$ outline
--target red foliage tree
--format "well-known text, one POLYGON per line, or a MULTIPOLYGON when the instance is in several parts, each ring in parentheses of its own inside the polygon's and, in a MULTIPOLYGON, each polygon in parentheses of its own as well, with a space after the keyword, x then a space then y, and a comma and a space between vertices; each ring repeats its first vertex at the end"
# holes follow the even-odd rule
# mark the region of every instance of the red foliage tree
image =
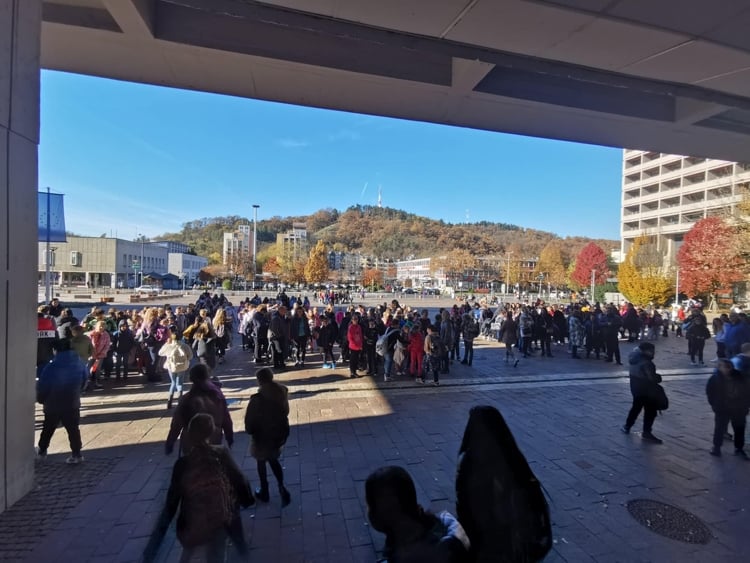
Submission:
POLYGON ((595 269, 595 281, 597 285, 601 285, 605 283, 610 274, 605 251, 595 243, 591 242, 582 248, 575 261, 575 268, 571 275, 571 279, 582 287, 588 287, 591 282, 591 272, 595 269))
POLYGON ((743 279, 741 263, 736 250, 733 228, 718 217, 708 217, 696 222, 684 237, 684 241, 677 254, 680 289, 692 296, 701 295, 713 296, 717 291, 743 279))

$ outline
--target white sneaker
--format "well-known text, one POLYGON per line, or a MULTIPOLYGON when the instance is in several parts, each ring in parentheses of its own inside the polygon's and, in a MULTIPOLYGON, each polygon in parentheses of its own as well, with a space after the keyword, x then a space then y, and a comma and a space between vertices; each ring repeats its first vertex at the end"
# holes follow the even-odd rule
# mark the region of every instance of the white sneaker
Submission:
POLYGON ((79 464, 84 461, 84 460, 83 456, 78 455, 80 456, 71 456, 66 460, 66 464, 79 464))

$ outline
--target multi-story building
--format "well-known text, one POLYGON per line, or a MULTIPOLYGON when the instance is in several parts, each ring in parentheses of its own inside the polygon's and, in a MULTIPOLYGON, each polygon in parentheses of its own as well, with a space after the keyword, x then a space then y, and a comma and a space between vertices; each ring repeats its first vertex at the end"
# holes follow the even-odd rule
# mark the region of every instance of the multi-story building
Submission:
POLYGON ((664 267, 673 266, 677 252, 685 234, 700 219, 716 215, 727 215, 748 191, 750 184, 750 164, 746 164, 694 157, 626 149, 623 153, 621 231, 621 252, 624 257, 636 238, 643 235, 651 237, 652 243, 661 255, 664 267))
POLYGON ((225 232, 223 236, 223 251, 222 256, 224 265, 229 266, 231 262, 240 262, 252 255, 253 245, 253 231, 251 225, 239 225, 234 232, 225 232))

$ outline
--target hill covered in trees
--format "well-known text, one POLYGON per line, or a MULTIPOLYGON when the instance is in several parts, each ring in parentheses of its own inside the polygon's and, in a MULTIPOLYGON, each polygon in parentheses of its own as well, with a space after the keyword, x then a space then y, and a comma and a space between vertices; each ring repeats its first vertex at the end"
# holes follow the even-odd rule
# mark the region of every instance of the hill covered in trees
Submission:
MULTIPOLYGON (((334 209, 321 209, 307 216, 274 217, 257 221, 259 256, 276 241, 276 235, 292 228, 293 223, 303 223, 307 225, 308 236, 312 243, 323 241, 330 250, 356 252, 381 258, 399 260, 414 257, 433 257, 455 249, 466 250, 477 257, 512 252, 515 257, 538 257, 549 241, 559 241, 565 263, 572 261, 583 247, 593 241, 607 251, 619 247, 619 240, 593 239, 581 236, 562 238, 553 233, 502 223, 483 222, 453 224, 420 216, 397 209, 368 206, 354 206, 342 212, 334 209)), ((155 240, 170 240, 182 242, 190 246, 196 254, 208 257, 214 262, 221 260, 223 233, 235 230, 240 225, 252 224, 252 220, 238 216, 196 219, 184 224, 181 232, 160 234, 155 240)))

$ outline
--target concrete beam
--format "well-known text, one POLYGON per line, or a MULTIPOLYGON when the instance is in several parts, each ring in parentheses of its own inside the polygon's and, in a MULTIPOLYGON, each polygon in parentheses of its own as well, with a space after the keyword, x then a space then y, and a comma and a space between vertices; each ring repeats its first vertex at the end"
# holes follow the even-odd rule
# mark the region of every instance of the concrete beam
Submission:
POLYGON ((454 57, 452 60, 452 69, 451 84, 452 88, 460 92, 466 93, 470 93, 483 78, 496 66, 492 63, 488 63, 480 60, 469 60, 454 57))
POLYGON ((155 9, 153 0, 103 0, 104 5, 123 32, 134 37, 147 38, 154 38, 155 9))
POLYGON ((717 115, 730 108, 724 105, 703 101, 679 97, 676 99, 675 112, 675 123, 683 125, 690 125, 717 115))

